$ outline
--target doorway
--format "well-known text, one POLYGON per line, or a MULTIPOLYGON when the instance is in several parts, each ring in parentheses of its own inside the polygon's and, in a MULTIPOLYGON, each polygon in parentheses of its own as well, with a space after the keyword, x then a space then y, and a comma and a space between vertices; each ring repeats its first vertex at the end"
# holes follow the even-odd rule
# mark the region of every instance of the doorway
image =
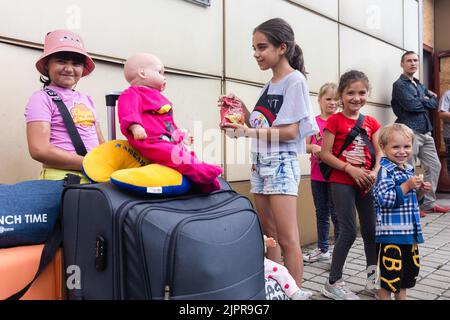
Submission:
MULTIPOLYGON (((450 161, 448 161, 450 154, 447 152, 443 136, 443 129, 442 120, 439 119, 438 114, 439 110, 435 110, 434 132, 435 142, 441 164, 441 170, 437 188, 437 192, 443 192, 450 193, 450 179, 449 175, 450 171, 450 161)), ((448 90, 450 90, 450 51, 443 52, 438 52, 434 54, 434 92, 440 97, 448 90)))

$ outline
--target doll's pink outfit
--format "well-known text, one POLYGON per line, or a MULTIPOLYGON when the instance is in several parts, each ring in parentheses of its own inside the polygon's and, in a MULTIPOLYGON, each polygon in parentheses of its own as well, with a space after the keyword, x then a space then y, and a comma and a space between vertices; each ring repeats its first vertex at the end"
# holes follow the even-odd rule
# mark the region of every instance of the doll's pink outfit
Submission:
POLYGON ((222 168, 219 166, 208 164, 198 159, 194 152, 187 150, 182 143, 185 137, 181 130, 178 129, 173 119, 172 103, 158 90, 152 88, 141 86, 131 86, 120 95, 118 103, 118 112, 121 131, 133 147, 143 154, 142 155, 152 162, 167 166, 175 169, 192 181, 198 188, 202 192, 211 192, 220 189, 220 183, 217 178, 222 172, 222 168), (128 129, 131 124, 138 124, 145 128, 147 138, 140 140, 135 140, 132 133, 128 129))

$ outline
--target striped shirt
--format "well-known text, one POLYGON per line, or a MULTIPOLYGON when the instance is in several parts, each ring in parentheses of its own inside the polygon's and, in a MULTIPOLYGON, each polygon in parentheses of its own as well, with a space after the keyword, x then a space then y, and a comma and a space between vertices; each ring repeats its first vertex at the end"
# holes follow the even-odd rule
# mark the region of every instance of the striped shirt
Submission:
POLYGON ((388 159, 384 157, 380 159, 380 169, 378 173, 377 181, 373 190, 373 194, 375 202, 376 216, 376 243, 383 243, 411 244, 423 242, 419 211, 419 206, 415 189, 411 190, 405 195, 399 186, 414 175, 414 168, 407 163, 404 169, 399 167, 388 159))

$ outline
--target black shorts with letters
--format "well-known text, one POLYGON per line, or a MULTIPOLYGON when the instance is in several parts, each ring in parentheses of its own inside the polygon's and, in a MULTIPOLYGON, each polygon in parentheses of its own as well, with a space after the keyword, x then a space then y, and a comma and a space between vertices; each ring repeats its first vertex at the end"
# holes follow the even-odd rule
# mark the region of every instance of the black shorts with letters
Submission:
POLYGON ((379 271, 380 287, 397 294, 401 289, 411 288, 415 286, 417 277, 419 273, 420 267, 419 253, 417 244, 393 244, 377 243, 377 258, 379 271))

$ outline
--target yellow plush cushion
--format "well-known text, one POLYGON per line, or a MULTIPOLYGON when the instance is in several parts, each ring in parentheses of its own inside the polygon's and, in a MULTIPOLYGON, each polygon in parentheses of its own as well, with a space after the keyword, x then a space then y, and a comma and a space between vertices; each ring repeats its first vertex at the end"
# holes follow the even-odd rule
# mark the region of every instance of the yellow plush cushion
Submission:
POLYGON ((85 157, 82 165, 84 174, 93 182, 105 182, 109 181, 112 173, 121 169, 142 167, 148 164, 150 162, 137 151, 125 140, 113 140, 100 145, 89 152, 85 157))
POLYGON ((139 168, 125 169, 114 172, 111 176, 111 182, 119 187, 132 192, 143 194, 179 195, 189 191, 190 187, 190 182, 179 172, 171 168, 157 164, 150 164, 139 168))
POLYGON ((145 194, 152 194, 168 196, 183 194, 190 190, 191 184, 183 175, 174 169, 158 164, 152 164, 137 151, 125 140, 114 140, 100 145, 89 152, 85 157, 83 161, 83 172, 92 182, 105 182, 110 181, 121 188, 134 193, 145 194))

